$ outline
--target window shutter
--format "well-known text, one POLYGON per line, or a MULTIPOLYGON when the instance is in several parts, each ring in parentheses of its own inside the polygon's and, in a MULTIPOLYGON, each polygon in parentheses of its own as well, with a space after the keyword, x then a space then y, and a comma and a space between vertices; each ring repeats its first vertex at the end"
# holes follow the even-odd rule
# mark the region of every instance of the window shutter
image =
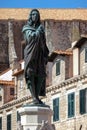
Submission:
POLYGON ((74 102, 75 98, 75 94, 73 93, 72 93, 68 95, 68 116, 69 118, 74 116, 75 110, 75 100, 74 102))
POLYGON ((56 76, 60 74, 60 60, 56 62, 56 76))
POLYGON ((17 110, 17 121, 18 121, 22 120, 19 118, 21 118, 19 112, 17 110))
POLYGON ((25 44, 26 43, 22 44, 21 52, 22 54, 22 59, 24 59, 24 52, 25 44))
POLYGON ((2 101, 2 96, 0 96, 0 101, 2 101))
POLYGON ((2 117, 0 117, 0 130, 2 130, 2 117))
POLYGON ((85 48, 85 62, 87 62, 87 48, 85 48))
POLYGON ((8 115, 7 116, 7 130, 11 130, 11 114, 10 114, 8 115))
POLYGON ((14 88, 10 88, 10 95, 14 95, 14 88))
POLYGON ((86 93, 84 92, 86 92, 84 88, 83 90, 80 90, 80 114, 84 114, 85 112, 85 104, 86 106, 85 102, 86 98, 84 97, 86 97, 86 93))
POLYGON ((54 112, 53 117, 53 121, 58 121, 59 119, 59 98, 57 98, 53 100, 53 110, 54 112))

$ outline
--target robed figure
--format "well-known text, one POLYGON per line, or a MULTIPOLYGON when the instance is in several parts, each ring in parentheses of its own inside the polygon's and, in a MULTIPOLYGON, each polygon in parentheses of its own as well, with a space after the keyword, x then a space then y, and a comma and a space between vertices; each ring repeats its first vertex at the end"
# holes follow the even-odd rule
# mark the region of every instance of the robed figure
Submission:
POLYGON ((25 24, 22 30, 23 34, 24 34, 24 38, 26 42, 26 46, 24 50, 24 55, 25 67, 24 72, 25 70, 25 77, 27 85, 27 86, 30 90, 33 100, 33 104, 43 104, 43 103, 39 98, 39 96, 45 96, 45 91, 46 85, 45 87, 46 79, 46 63, 47 65, 49 51, 46 44, 46 41, 44 28, 40 21, 40 15, 38 10, 37 9, 33 9, 30 13, 29 18, 26 25, 25 24))

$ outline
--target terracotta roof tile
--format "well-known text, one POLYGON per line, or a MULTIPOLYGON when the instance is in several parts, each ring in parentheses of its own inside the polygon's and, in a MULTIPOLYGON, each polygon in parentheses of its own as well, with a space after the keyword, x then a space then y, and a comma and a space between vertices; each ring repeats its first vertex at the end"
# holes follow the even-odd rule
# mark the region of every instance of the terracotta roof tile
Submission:
POLYGON ((0 75, 2 75, 11 70, 11 68, 9 68, 0 73, 0 75))
POLYGON ((57 55, 68 55, 69 56, 73 54, 72 51, 65 50, 67 51, 63 50, 65 51, 61 50, 57 50, 53 51, 50 55, 48 60, 50 61, 48 62, 52 62, 55 58, 57 55))
MULTIPOLYGON (((87 20, 87 9, 82 9, 78 8, 80 9, 39 9, 41 17, 42 20, 47 19, 63 20, 69 20, 76 19, 87 20)), ((20 8, 16 9, 18 8, 1 8, 0 11, 0 19, 11 19, 26 20, 28 17, 29 13, 31 10, 32 9, 20 8)))
POLYGON ((22 70, 18 70, 17 72, 13 73, 12 77, 13 76, 16 76, 23 73, 24 71, 24 69, 20 69, 22 70))
POLYGON ((0 80, 0 85, 10 85, 14 86, 15 85, 14 81, 12 81, 0 80))
POLYGON ((62 55, 72 55, 73 54, 72 51, 65 51, 61 50, 57 50, 52 53, 54 53, 62 55))

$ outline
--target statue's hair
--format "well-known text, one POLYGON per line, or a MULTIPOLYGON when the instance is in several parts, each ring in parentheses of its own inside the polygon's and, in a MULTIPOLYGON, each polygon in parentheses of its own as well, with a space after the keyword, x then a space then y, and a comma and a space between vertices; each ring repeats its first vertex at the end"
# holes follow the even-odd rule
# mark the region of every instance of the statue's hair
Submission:
POLYGON ((30 26, 33 25, 32 17, 30 16, 32 16, 32 12, 35 11, 38 13, 38 19, 36 24, 37 24, 38 27, 40 24, 40 14, 38 10, 36 9, 32 9, 29 15, 28 22, 28 23, 30 26))

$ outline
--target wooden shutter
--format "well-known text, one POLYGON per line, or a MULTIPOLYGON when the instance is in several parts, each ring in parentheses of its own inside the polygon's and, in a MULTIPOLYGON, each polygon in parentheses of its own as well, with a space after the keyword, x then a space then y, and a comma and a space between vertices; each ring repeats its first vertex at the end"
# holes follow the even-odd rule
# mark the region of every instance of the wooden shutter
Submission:
POLYGON ((56 76, 60 74, 60 60, 56 62, 56 76))
POLYGON ((7 130, 11 130, 11 114, 10 114, 8 115, 7 116, 7 130))
POLYGON ((85 105, 86 97, 86 93, 85 89, 81 90, 80 91, 80 114, 84 114, 86 112, 85 107, 86 103, 85 105))
POLYGON ((21 119, 19 112, 17 110, 17 121, 20 121, 21 119))
POLYGON ((85 62, 87 62, 87 48, 85 48, 85 62))
POLYGON ((10 95, 14 95, 14 88, 10 88, 10 95))
POLYGON ((2 117, 0 117, 0 130, 2 130, 2 117))
POLYGON ((58 121, 59 119, 59 98, 57 98, 53 100, 53 113, 54 111, 53 117, 53 121, 58 121))
POLYGON ((76 94, 72 93, 68 95, 68 116, 69 118, 74 116, 75 110, 75 95, 76 94))

